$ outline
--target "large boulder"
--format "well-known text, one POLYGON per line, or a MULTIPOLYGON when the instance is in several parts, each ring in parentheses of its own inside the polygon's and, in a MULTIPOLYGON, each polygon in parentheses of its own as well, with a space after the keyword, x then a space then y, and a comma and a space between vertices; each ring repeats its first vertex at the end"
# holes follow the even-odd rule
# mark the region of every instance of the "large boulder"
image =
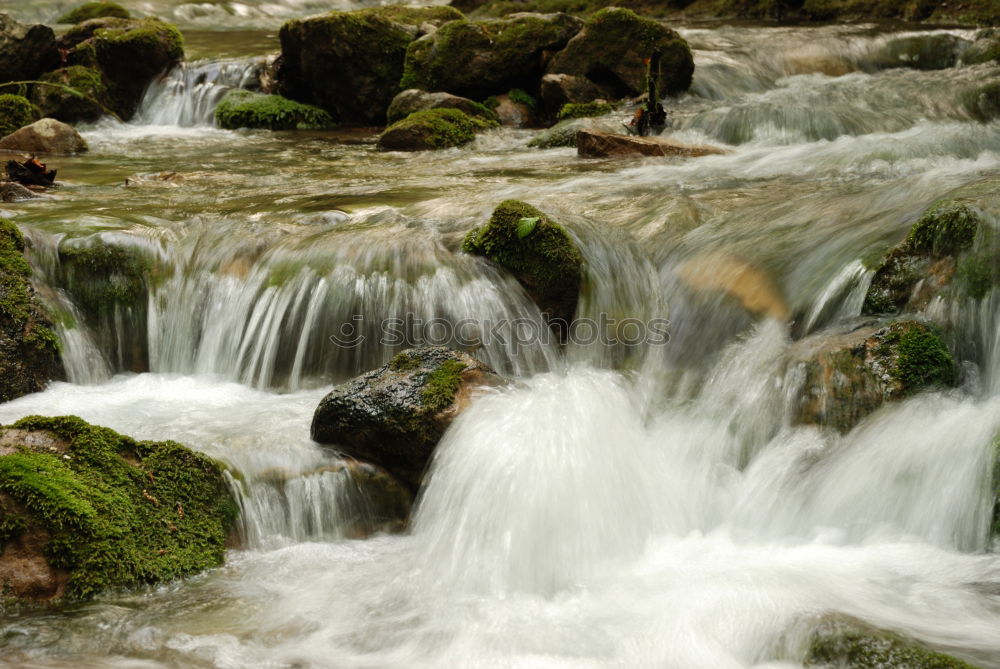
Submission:
POLYGON ((550 52, 562 49, 581 28, 582 21, 567 14, 538 14, 524 13, 511 15, 505 18, 480 21, 457 21, 446 24, 436 31, 413 42, 407 50, 402 85, 406 88, 417 88, 430 91, 445 91, 458 95, 480 99, 490 95, 504 93, 513 88, 536 89, 550 52))
POLYGON ((47 73, 39 79, 46 84, 37 84, 32 87, 31 101, 40 108, 43 115, 68 123, 95 120, 106 114, 113 104, 101 72, 96 68, 79 65, 74 65, 47 73))
POLYGON ((962 202, 944 200, 929 207, 911 228, 905 240, 891 250, 879 261, 863 305, 863 314, 889 314, 905 311, 920 311, 936 298, 945 294, 980 299, 1000 281, 1000 275, 988 250, 977 251, 973 248, 978 236, 987 231, 975 209, 962 202))
POLYGON ((618 97, 636 96, 646 90, 646 60, 655 52, 661 53, 656 90, 666 94, 674 94, 687 90, 691 84, 694 68, 693 58, 688 44, 678 33, 656 21, 640 17, 628 9, 612 7, 601 10, 590 17, 580 32, 567 45, 565 49, 554 56, 547 68, 548 73, 561 73, 585 77, 595 84, 610 90, 618 97))
POLYGON ((628 156, 677 157, 689 158, 725 154, 726 150, 706 145, 691 145, 667 138, 659 137, 642 137, 601 132, 582 129, 577 132, 576 143, 579 156, 591 158, 623 157, 628 156))
POLYGON ((611 97, 613 92, 602 87, 583 76, 577 76, 560 73, 552 73, 542 76, 539 95, 543 106, 549 116, 556 116, 565 105, 570 104, 590 103, 595 100, 611 97))
POLYGON ((23 254, 25 246, 23 237, 17 227, 8 220, 0 219, 0 402, 9 401, 18 397, 42 390, 50 380, 63 378, 64 373, 59 354, 59 345, 50 321, 30 285, 30 268, 23 254))
POLYGON ((0 430, 0 592, 27 601, 90 597, 109 589, 169 581, 222 564, 229 532, 237 512, 219 464, 174 442, 136 441, 104 427, 93 426, 73 416, 50 418, 32 416, 0 430))
POLYGON ((73 154, 86 152, 88 147, 85 141, 75 129, 66 124, 51 118, 45 118, 18 130, 0 139, 0 150, 13 151, 19 151, 28 153, 73 154))
POLYGON ((908 68, 922 70, 937 70, 949 68, 956 65, 962 52, 971 45, 969 41, 946 33, 929 34, 895 38, 886 43, 876 56, 876 64, 882 68, 908 68))
POLYGON ((60 59, 53 30, 47 26, 39 25, 27 26, 16 21, 9 15, 0 13, 0 82, 32 80, 44 72, 55 68, 59 65, 60 59))
POLYGON ((349 124, 381 125, 385 123, 385 112, 393 98, 401 89, 400 85, 407 48, 423 24, 437 25, 463 18, 460 12, 449 7, 416 7, 390 6, 352 11, 336 11, 322 16, 286 22, 280 30, 281 56, 279 93, 292 99, 319 106, 329 112, 336 121, 349 124))
POLYGON ((926 388, 947 387, 956 382, 956 364, 950 352, 938 335, 926 325, 915 321, 899 321, 883 327, 866 327, 841 335, 820 334, 798 342, 793 350, 796 364, 804 366, 805 380, 796 417, 798 423, 830 426, 845 433, 886 402, 901 399, 926 388))
POLYGON ((41 113, 38 107, 22 96, 10 94, 0 94, 0 137, 4 137, 29 124, 41 118, 41 113))
POLYGON ((515 200, 508 200, 498 204, 487 224, 470 231, 463 242, 463 251, 481 256, 512 274, 536 303, 557 332, 564 335, 576 311, 582 277, 583 258, 576 245, 565 229, 544 213, 526 203, 515 200))
POLYGON ((446 429, 471 400, 472 392, 483 386, 500 384, 502 380, 490 368, 466 354, 439 347, 423 347, 403 351, 382 367, 334 388, 318 405, 312 422, 311 434, 314 441, 331 446, 341 453, 383 467, 414 491, 418 490, 434 449, 446 429))
POLYGON ((469 116, 455 108, 439 108, 416 112, 388 127, 377 139, 378 150, 389 151, 412 151, 435 150, 459 146, 469 143, 475 138, 476 132, 497 126, 497 122, 474 116, 469 116))
POLYGON ((387 113, 388 124, 393 124, 416 112, 432 109, 456 109, 470 116, 476 116, 493 121, 498 121, 495 113, 482 104, 469 99, 444 92, 428 92, 417 89, 407 89, 395 96, 389 106, 387 113))
POLYGON ((57 23, 68 24, 78 24, 91 19, 100 18, 120 18, 127 19, 132 17, 129 11, 117 3, 102 1, 88 2, 75 8, 64 14, 57 19, 57 23))
POLYGON ((323 109, 290 100, 277 95, 266 95, 244 90, 233 90, 226 94, 215 109, 214 116, 219 127, 230 129, 248 128, 276 130, 315 129, 332 127, 334 123, 329 114, 323 109))
POLYGON ((987 28, 976 33, 974 40, 969 46, 961 55, 961 62, 966 65, 971 65, 996 61, 1000 60, 1000 30, 993 28, 987 28))
POLYGON ((98 68, 101 72, 112 102, 111 108, 123 119, 127 120, 133 116, 147 87, 154 79, 179 63, 184 58, 183 37, 176 27, 155 18, 137 19, 99 18, 86 21, 74 27, 59 38, 59 46, 67 51, 67 64, 98 68))

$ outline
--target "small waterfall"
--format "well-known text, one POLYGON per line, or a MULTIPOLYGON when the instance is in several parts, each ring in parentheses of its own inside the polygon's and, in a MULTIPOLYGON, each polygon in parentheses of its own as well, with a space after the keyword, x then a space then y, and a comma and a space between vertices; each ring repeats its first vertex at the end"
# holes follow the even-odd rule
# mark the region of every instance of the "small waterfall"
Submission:
POLYGON ((229 90, 258 87, 260 76, 266 57, 249 59, 236 59, 183 63, 150 85, 132 122, 135 125, 158 125, 188 127, 214 125, 214 109, 229 90))

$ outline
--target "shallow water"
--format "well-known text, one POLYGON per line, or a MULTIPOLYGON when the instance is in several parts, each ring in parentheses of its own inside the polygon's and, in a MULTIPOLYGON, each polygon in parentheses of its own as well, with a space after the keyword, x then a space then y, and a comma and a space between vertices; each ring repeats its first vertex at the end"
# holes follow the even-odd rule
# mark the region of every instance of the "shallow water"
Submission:
MULTIPOLYGON (((0 613, 0 667, 201 667, 562 666, 799 667, 811 623, 831 613, 856 617, 990 667, 1000 667, 1000 561, 989 545, 991 443, 1000 425, 996 294, 970 305, 932 305, 955 322, 952 345, 963 352, 963 384, 953 391, 928 393, 886 408, 843 437, 789 424, 800 381, 786 360, 796 338, 854 324, 871 274, 862 262, 898 241, 927 205, 949 193, 966 197, 992 222, 1000 210, 1000 125, 973 122, 959 102, 963 88, 1000 76, 994 65, 937 71, 879 70, 876 54, 891 36, 872 28, 687 28, 698 61, 692 93, 670 103, 674 136, 730 148, 730 154, 687 161, 580 160, 572 149, 529 150, 532 131, 492 130, 467 147, 428 154, 377 153, 369 131, 300 133, 230 132, 211 127, 211 104, 276 46, 274 31, 282 18, 329 8, 325 3, 131 3, 189 27, 188 65, 151 90, 137 122, 84 127, 92 152, 56 163, 67 186, 48 200, 1 206, 30 237, 40 292, 59 313, 75 313, 54 250, 103 238, 136 247, 153 259, 157 278, 140 313, 117 314, 99 329, 61 318, 70 381, 0 407, 0 424, 34 413, 73 414, 140 438, 175 439, 232 464, 244 474, 244 548, 229 551, 227 565, 190 580, 53 610, 0 613), (554 343, 482 340, 475 354, 514 380, 510 387, 483 395, 443 440, 409 535, 346 540, 338 520, 353 500, 341 481, 321 469, 336 458, 308 440, 311 412, 330 385, 383 363, 404 344, 381 340, 384 320, 410 318, 414 337, 456 343, 425 324, 520 322, 544 332, 537 309, 512 280, 458 251, 462 236, 507 197, 526 199, 566 224, 588 262, 578 316, 669 320, 669 343, 637 346, 581 339, 560 350, 554 343), (277 500, 263 482, 277 469, 294 481, 277 500), (330 336, 366 338, 354 346, 338 345, 330 336)), ((15 16, 50 20, 64 4, 15 2, 15 16)))

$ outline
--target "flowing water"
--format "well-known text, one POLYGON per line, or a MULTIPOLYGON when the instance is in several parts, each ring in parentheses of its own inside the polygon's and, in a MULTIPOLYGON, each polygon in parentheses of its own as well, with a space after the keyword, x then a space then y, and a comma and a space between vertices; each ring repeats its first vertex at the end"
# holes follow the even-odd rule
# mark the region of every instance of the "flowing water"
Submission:
MULTIPOLYGON (((893 36, 870 27, 783 28, 715 26, 686 28, 698 62, 692 93, 670 103, 673 136, 731 148, 730 154, 687 161, 580 160, 573 149, 530 150, 531 131, 493 130, 462 149, 410 155, 375 152, 369 131, 274 133, 218 130, 211 110, 228 88, 246 86, 270 51, 281 19, 339 6, 337 2, 158 2, 124 3, 179 22, 188 35, 189 63, 153 86, 131 125, 103 122, 83 129, 92 152, 56 162, 67 186, 46 200, 0 206, 28 235, 39 291, 57 315, 70 380, 0 407, 0 424, 34 413, 73 414, 140 438, 176 439, 233 465, 240 473, 243 548, 229 550, 226 566, 181 582, 49 610, 0 613, 0 666, 17 667, 786 667, 801 666, 810 629, 823 616, 845 614, 990 667, 1000 667, 1000 561, 990 542, 992 444, 1000 426, 1000 296, 927 308, 952 324, 948 341, 962 357, 962 384, 887 406, 845 436, 791 423, 802 370, 788 361, 798 338, 841 332, 856 323, 872 273, 864 264, 898 241, 927 205, 948 194, 967 197, 993 226, 1000 212, 1000 125, 977 123, 960 102, 964 89, 1000 77, 994 64, 929 71, 883 68, 880 51, 893 36), (410 341, 466 345, 471 334, 476 355, 513 380, 510 386, 483 394, 444 436, 409 533, 355 540, 345 528, 360 499, 332 456, 308 439, 311 412, 331 385, 383 363, 410 341), (578 318, 619 323, 618 342, 579 333, 568 346, 491 328, 517 322, 520 333, 547 333, 537 309, 516 282, 458 250, 465 233, 511 196, 532 202, 566 225, 587 260, 578 318), (58 250, 104 242, 129 247, 152 268, 137 301, 95 318, 83 313, 58 250), (668 321, 669 341, 635 341, 625 324, 668 321)), ((16 17, 51 21, 68 3, 13 0, 16 17)))

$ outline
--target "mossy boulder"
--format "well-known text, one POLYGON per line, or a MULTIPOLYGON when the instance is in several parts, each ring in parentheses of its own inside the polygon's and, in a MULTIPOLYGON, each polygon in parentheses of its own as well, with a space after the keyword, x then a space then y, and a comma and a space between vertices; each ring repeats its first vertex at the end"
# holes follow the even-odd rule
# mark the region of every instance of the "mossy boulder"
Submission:
POLYGON ((887 253, 878 264, 863 305, 863 314, 883 314, 922 309, 933 299, 951 290, 961 296, 980 298, 1000 279, 993 267, 988 241, 984 240, 979 251, 972 250, 978 236, 987 232, 979 214, 968 204, 945 199, 929 207, 911 228, 905 240, 887 253))
POLYGON ((646 61, 655 51, 661 54, 659 70, 657 74, 657 90, 664 94, 677 94, 690 88, 694 69, 694 61, 688 44, 678 33, 656 21, 641 17, 627 9, 611 7, 600 11, 589 18, 581 31, 567 45, 565 49, 554 56, 547 69, 547 73, 561 73, 585 77, 594 83, 610 90, 618 97, 635 96, 646 90, 646 61))
POLYGON ((892 68, 903 67, 922 70, 939 70, 955 66, 962 51, 969 46, 969 41, 946 33, 930 34, 896 38, 889 41, 876 56, 877 65, 882 68, 892 68))
POLYGON ((876 629, 862 623, 836 620, 823 623, 811 637, 804 664, 809 667, 832 667, 898 669, 976 669, 975 666, 954 657, 928 648, 915 641, 887 632, 876 629))
POLYGON ((351 11, 336 11, 322 16, 286 22, 280 29, 281 57, 279 92, 292 99, 318 106, 330 113, 335 121, 349 124, 380 125, 385 124, 385 112, 394 96, 403 88, 400 84, 407 47, 418 35, 419 26, 428 23, 436 25, 463 18, 460 12, 449 7, 423 7, 389 6, 351 11))
POLYGON ((1000 30, 994 28, 990 28, 977 32, 973 41, 966 50, 962 53, 961 58, 962 63, 966 65, 972 65, 1000 60, 1000 30))
POLYGON ((333 120, 326 111, 317 107, 296 102, 277 95, 266 95, 243 90, 233 90, 228 93, 216 107, 215 118, 218 125, 223 128, 230 129, 244 128, 278 130, 311 129, 328 128, 334 125, 333 120))
POLYGON ((38 107, 22 96, 10 94, 0 94, 0 138, 8 135, 23 127, 28 125, 41 118, 41 113, 38 107))
POLYGON ((78 65, 57 69, 44 75, 39 80, 54 85, 36 85, 32 87, 31 99, 41 110, 43 115, 68 123, 94 121, 107 113, 113 103, 100 71, 95 68, 78 65))
POLYGON ((563 105, 556 116, 558 120, 594 117, 602 116, 610 113, 614 110, 608 102, 595 101, 597 102, 579 103, 571 103, 563 105))
POLYGON ((218 463, 175 442, 138 441, 72 416, 52 418, 30 416, 0 430, 0 528, 7 528, 0 536, 0 590, 6 596, 32 601, 91 597, 109 589, 165 582, 223 564, 227 536, 238 512, 218 463))
POLYGON ((463 145, 473 140, 477 132, 497 126, 495 121, 468 115, 454 108, 438 108, 414 113, 388 127, 378 138, 377 146, 381 151, 412 151, 435 150, 459 146, 463 145))
POLYGON ((422 347, 403 351, 382 367, 335 387, 320 403, 315 412, 310 433, 314 440, 346 455, 381 466, 414 491, 418 490, 435 447, 449 425, 469 405, 473 392, 479 387, 502 384, 502 379, 487 366, 468 355, 441 347, 422 347))
POLYGON ((54 32, 50 27, 42 25, 27 26, 16 21, 8 14, 0 13, 0 82, 33 80, 44 72, 58 67, 60 60, 54 32))
POLYGON ((463 242, 463 251, 483 257, 514 276, 543 312, 557 332, 564 333, 576 310, 582 278, 583 256, 566 230, 547 215, 529 204, 516 200, 507 200, 499 204, 486 224, 470 231, 463 242))
POLYGON ((428 92, 417 89, 407 89, 395 96, 389 106, 387 113, 388 122, 392 124, 405 118, 411 114, 420 111, 445 108, 456 109, 470 116, 476 116, 493 122, 498 120, 494 112, 482 104, 466 98, 443 92, 428 92))
POLYGON ((68 24, 78 24, 91 19, 100 18, 119 18, 128 19, 132 17, 127 9, 116 3, 99 1, 100 2, 89 2, 79 6, 68 12, 57 19, 57 23, 68 24))
POLYGON ((18 228, 9 220, 0 219, 0 402, 6 402, 21 396, 42 390, 50 380, 63 378, 64 373, 60 357, 59 343, 52 329, 52 323, 39 302, 30 284, 31 270, 24 256, 25 242, 18 228))
POLYGON ((960 93, 960 102, 971 118, 982 123, 986 123, 1000 117, 1000 81, 993 81, 966 89, 960 93))
POLYGON ((111 108, 123 119, 128 120, 134 115, 145 90, 154 79, 179 63, 184 57, 183 37, 176 27, 156 18, 137 19, 99 18, 85 21, 71 29, 59 38, 59 46, 68 51, 67 64, 98 68, 102 75, 112 102, 111 108))
POLYGON ((865 327, 843 335, 822 334, 802 340, 794 349, 796 363, 805 367, 805 379, 796 421, 803 424, 825 425, 845 433, 886 402, 901 399, 927 388, 939 388, 954 385, 957 378, 957 367, 951 353, 938 334, 927 325, 914 321, 898 321, 881 328, 865 327))
POLYGON ((582 26, 581 20, 564 13, 534 14, 513 14, 507 18, 478 21, 457 21, 446 24, 436 31, 413 42, 407 50, 402 82, 403 88, 417 88, 429 91, 445 91, 458 95, 481 99, 491 95, 504 93, 513 88, 537 89, 547 55, 564 47, 582 26))
POLYGON ((555 74, 549 73, 542 78, 539 95, 546 114, 550 117, 555 117, 566 104, 575 104, 588 103, 611 96, 612 92, 599 86, 583 76, 577 76, 566 74, 555 74))
POLYGON ((587 117, 588 118, 569 119, 561 121, 540 133, 529 142, 529 146, 536 148, 577 147, 577 134, 581 131, 597 132, 607 134, 625 134, 625 128, 619 121, 611 118, 587 117))

